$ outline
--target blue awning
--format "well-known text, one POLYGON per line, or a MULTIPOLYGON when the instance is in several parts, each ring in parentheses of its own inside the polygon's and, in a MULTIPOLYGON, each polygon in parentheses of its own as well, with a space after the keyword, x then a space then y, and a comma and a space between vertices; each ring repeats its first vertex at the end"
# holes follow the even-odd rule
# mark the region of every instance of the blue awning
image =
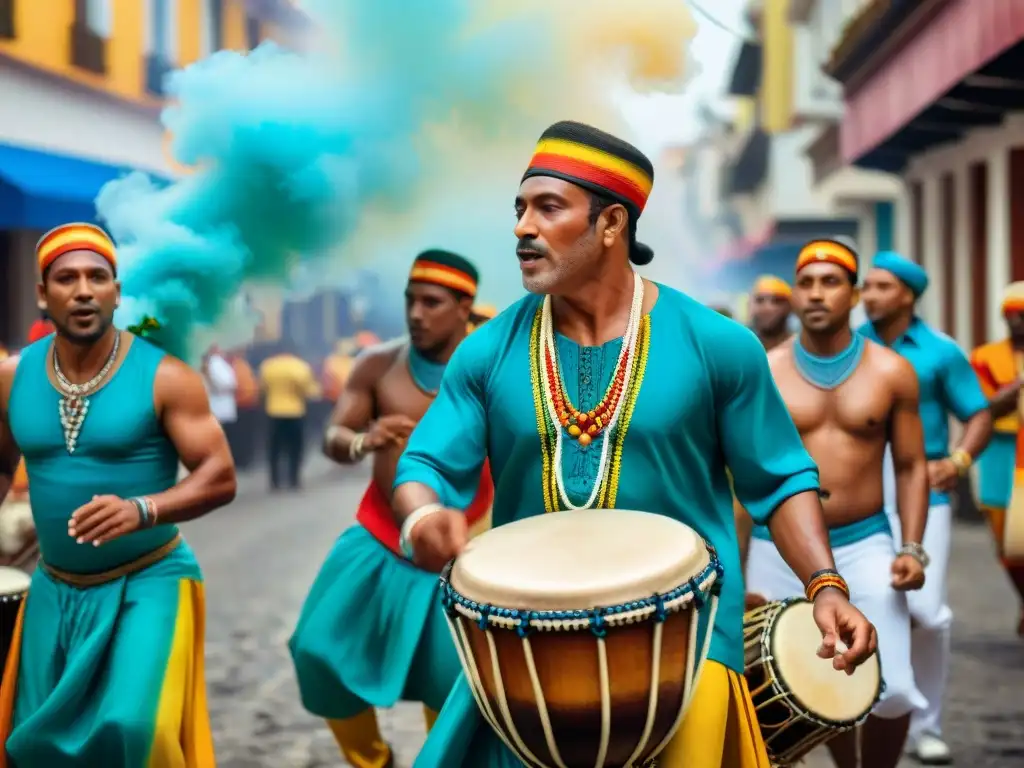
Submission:
POLYGON ((105 184, 134 170, 80 158, 0 143, 0 229, 26 229, 45 230, 70 221, 96 222, 95 198, 105 184))

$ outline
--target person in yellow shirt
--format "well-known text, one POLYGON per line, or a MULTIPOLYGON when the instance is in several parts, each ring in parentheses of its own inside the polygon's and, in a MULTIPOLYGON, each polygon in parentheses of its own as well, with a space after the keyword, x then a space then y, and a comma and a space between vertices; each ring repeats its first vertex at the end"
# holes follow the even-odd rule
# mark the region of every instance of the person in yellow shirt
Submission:
POLYGON ((307 362, 292 352, 288 345, 283 345, 280 352, 266 359, 259 368, 259 383, 264 396, 264 407, 268 423, 268 455, 271 489, 277 490, 286 486, 297 490, 300 486, 302 461, 304 452, 304 427, 309 401, 320 396, 320 389, 313 369, 307 362), (282 463, 287 467, 282 474, 282 463))

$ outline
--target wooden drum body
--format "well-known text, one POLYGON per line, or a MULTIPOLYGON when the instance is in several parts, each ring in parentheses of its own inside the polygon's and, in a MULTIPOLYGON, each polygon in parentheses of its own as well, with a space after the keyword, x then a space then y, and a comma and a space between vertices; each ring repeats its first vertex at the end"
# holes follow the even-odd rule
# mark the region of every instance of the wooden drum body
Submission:
POLYGON ((714 551, 693 530, 667 517, 623 510, 576 510, 529 518, 492 530, 473 540, 442 576, 443 599, 460 658, 482 715, 517 757, 532 768, 622 768, 642 765, 663 749, 682 721, 708 648, 709 630, 702 648, 697 645, 697 609, 709 601, 713 611, 722 570, 714 551))
POLYGON ((834 669, 831 660, 818 657, 817 651, 821 643, 821 634, 813 618, 813 605, 802 598, 770 603, 747 612, 744 621, 745 673, 762 735, 773 766, 789 766, 799 761, 814 749, 839 734, 863 723, 881 696, 883 685, 877 654, 860 666, 852 676, 834 669))
POLYGON ((31 581, 31 577, 20 569, 0 566, 0 675, 4 668, 14 634, 18 613, 28 591, 31 581))

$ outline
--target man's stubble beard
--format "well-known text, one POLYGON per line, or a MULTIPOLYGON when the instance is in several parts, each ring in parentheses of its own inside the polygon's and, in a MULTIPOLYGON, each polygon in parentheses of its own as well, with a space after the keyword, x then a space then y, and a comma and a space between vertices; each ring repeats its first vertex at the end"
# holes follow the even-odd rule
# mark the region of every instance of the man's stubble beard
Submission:
POLYGON ((53 320, 58 335, 74 345, 86 347, 94 345, 103 337, 113 324, 112 318, 108 319, 102 319, 96 331, 88 334, 83 334, 72 331, 68 325, 59 325, 53 320))

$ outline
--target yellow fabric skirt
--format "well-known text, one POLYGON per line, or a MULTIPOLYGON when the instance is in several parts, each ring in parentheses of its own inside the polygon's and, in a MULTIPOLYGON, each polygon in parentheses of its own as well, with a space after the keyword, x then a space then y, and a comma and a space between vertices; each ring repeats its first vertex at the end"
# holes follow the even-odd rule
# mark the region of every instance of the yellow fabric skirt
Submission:
POLYGON ((657 758, 657 768, 771 768, 745 677, 710 659, 705 664, 698 683, 698 687, 682 725, 668 746, 657 758))
POLYGON ((94 765, 109 768, 213 768, 216 764, 207 708, 204 663, 205 598, 203 582, 188 578, 151 578, 157 573, 144 572, 123 579, 124 584, 79 590, 54 581, 39 570, 19 613, 0 689, 0 755, 0 768, 8 768, 15 760, 21 765, 94 765), (66 619, 85 614, 92 620, 75 625, 80 641, 66 648, 60 640, 71 633, 59 631, 66 619), (47 678, 48 659, 64 658, 63 670, 57 679, 47 678), (58 598, 64 603, 75 599, 78 611, 55 613, 58 598))

